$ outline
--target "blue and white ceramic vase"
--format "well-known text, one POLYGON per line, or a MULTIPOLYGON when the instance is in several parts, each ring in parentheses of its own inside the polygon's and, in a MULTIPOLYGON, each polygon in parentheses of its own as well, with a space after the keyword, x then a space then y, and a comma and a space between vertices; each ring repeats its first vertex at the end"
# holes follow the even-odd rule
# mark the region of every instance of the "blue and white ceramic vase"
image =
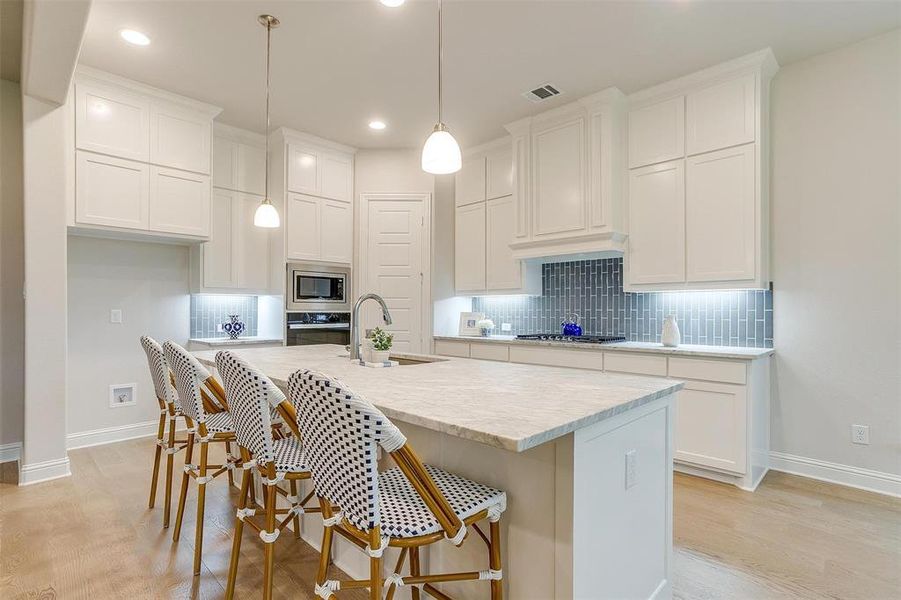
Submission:
POLYGON ((241 333, 243 333, 246 327, 244 323, 239 320, 239 315, 229 315, 230 322, 221 324, 223 329, 228 334, 231 339, 238 339, 241 333))

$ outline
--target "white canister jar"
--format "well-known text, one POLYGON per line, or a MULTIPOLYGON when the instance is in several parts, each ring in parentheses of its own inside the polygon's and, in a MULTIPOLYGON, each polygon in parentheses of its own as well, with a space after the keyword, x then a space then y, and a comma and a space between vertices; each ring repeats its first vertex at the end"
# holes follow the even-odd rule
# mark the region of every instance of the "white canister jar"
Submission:
POLYGON ((681 341, 681 336, 675 315, 668 315, 664 321, 661 337, 662 345, 669 347, 677 347, 681 341))

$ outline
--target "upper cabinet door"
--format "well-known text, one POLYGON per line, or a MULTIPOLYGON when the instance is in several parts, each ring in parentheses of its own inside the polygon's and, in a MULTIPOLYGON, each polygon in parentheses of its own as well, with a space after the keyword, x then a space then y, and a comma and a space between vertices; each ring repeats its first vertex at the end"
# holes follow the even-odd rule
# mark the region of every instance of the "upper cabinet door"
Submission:
POLYGON ((629 213, 628 270, 630 284, 645 284, 679 282, 685 282, 685 186, 684 159, 630 171, 629 213))
POLYGON ((486 197, 486 189, 485 156, 478 156, 474 158, 464 159, 461 170, 455 175, 455 206, 461 206, 477 202, 484 201, 486 197))
POLYGON ((321 199, 300 194, 289 193, 287 197, 287 221, 286 225, 287 247, 287 259, 311 259, 318 260, 321 255, 321 236, 320 221, 321 199))
POLYGON ((203 264, 203 286, 213 288, 227 288, 234 287, 237 283, 237 271, 234 258, 235 234, 235 192, 222 189, 213 189, 211 198, 210 240, 201 245, 203 264))
POLYGON ((321 259, 325 261, 350 264, 352 260, 352 248, 353 234, 352 230, 353 216, 353 209, 350 203, 339 201, 323 200, 321 207, 321 259))
POLYGON ((756 233, 755 144, 746 145, 687 158, 686 226, 687 252, 687 277, 690 282, 754 280, 756 272, 756 233))
POLYGON ((486 199, 492 199, 507 196, 513 194, 513 161, 512 146, 508 144, 502 148, 490 152, 486 155, 485 162, 486 199))
POLYGON ((629 157, 629 167, 634 168, 684 157, 685 147, 685 100, 683 95, 665 101, 632 110, 629 114, 629 131, 628 135, 629 157))
POLYGON ((212 155, 213 159, 212 166, 212 180, 213 186, 226 189, 233 190, 237 190, 238 152, 238 143, 228 139, 220 137, 214 137, 212 155))
POLYGON ((75 218, 77 223, 118 227, 133 229, 145 229, 148 224, 149 167, 145 164, 82 151, 77 151, 76 156, 76 203, 75 218))
POLYGON ((522 266, 520 261, 513 258, 510 244, 513 240, 514 214, 512 197, 490 199, 486 205, 486 290, 515 290, 522 287, 522 266))
POLYGON ((150 149, 150 162, 156 164, 183 170, 206 174, 210 173, 212 123, 210 117, 196 112, 171 106, 151 104, 150 149))
POLYGON ((148 101, 140 96, 126 92, 114 87, 79 81, 76 85, 76 148, 144 162, 149 160, 149 119, 150 107, 148 101))
POLYGON ((235 261, 238 265, 237 272, 238 287, 249 290, 264 291, 269 288, 270 242, 270 229, 255 227, 253 223, 254 214, 261 200, 260 196, 238 193, 236 200, 236 242, 235 261))
POLYGON ((320 194, 320 167, 318 154, 312 152, 290 143, 288 149, 288 191, 316 195, 320 194))
POLYGON ((210 225, 210 200, 211 190, 209 177, 190 172, 151 166, 149 225, 152 231, 205 237, 209 237, 210 225))
POLYGON ((236 187, 238 191, 261 196, 265 194, 266 149, 247 144, 239 143, 237 147, 237 160, 236 187))
POLYGON ((458 291, 484 291, 486 287, 486 204, 482 202, 461 207, 456 209, 455 229, 455 286, 458 291))
POLYGON ((353 168, 352 159, 342 156, 322 154, 320 160, 321 177, 320 182, 320 193, 322 197, 349 202, 353 199, 353 168))
POLYGON ((538 236, 585 229, 586 219, 587 163, 585 137, 585 117, 579 117, 574 119, 533 130, 532 144, 534 228, 533 235, 538 236))
POLYGON ((713 85, 689 94, 686 101, 686 145, 688 154, 696 154, 751 142, 755 140, 756 88, 756 74, 750 73, 741 77, 713 85))

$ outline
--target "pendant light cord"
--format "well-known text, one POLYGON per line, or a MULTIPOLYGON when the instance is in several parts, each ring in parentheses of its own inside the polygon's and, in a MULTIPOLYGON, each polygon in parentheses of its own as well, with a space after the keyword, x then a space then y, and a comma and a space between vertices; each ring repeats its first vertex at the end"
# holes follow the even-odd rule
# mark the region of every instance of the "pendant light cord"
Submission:
POLYGON ((439 125, 443 126, 442 78, 443 46, 442 31, 443 33, 442 18, 442 0, 438 0, 438 121, 439 125))
POLYGON ((265 190, 264 202, 270 203, 269 192, 269 160, 270 146, 269 142, 270 124, 270 63, 271 41, 271 30, 272 24, 270 19, 267 23, 267 42, 266 65, 266 131, 265 129, 266 141, 265 172, 264 184, 265 190))

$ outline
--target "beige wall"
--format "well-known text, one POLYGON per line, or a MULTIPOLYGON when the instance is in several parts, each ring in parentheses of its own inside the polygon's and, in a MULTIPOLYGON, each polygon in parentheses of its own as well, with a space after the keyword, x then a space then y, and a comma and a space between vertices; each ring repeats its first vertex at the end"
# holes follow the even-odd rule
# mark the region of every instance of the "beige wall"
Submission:
POLYGON ((24 300, 23 295, 24 271, 23 198, 22 157, 22 111, 20 86, 16 83, 0 79, 0 447, 21 442, 23 433, 24 371, 24 300))
POLYGON ((901 32, 897 31, 784 67, 774 81, 772 102, 774 339, 776 350, 771 449, 779 452, 901 475, 901 198, 901 32), (850 424, 870 425, 871 446, 853 445, 850 440, 850 424))

